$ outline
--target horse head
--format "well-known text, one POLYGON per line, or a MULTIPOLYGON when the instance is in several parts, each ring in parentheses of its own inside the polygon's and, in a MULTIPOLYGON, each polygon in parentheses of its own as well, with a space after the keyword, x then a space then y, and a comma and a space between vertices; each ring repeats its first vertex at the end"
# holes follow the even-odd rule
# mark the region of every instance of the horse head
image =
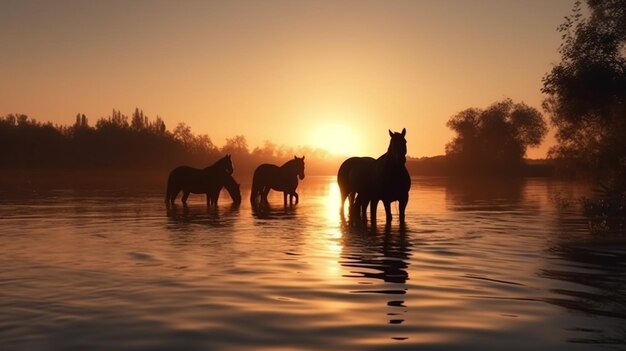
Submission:
POLYGON ((304 160, 305 157, 299 158, 298 157, 294 155, 294 160, 291 161, 295 164, 294 165, 295 169, 300 180, 303 180, 305 176, 304 171, 305 167, 304 160))
POLYGON ((237 183, 232 176, 227 176, 227 177, 224 182, 224 187, 228 192, 234 204, 239 204, 241 203, 241 199, 240 184, 237 183))
POLYGON ((406 161, 407 146, 406 145, 407 142, 405 138, 406 133, 406 129, 404 127, 400 133, 390 131, 389 129, 389 134, 391 138, 387 153, 395 162, 401 163, 405 163, 406 161))
POLYGON ((221 166, 222 166, 227 174, 232 175, 232 174, 234 171, 230 153, 228 154, 219 161, 220 165, 221 166))

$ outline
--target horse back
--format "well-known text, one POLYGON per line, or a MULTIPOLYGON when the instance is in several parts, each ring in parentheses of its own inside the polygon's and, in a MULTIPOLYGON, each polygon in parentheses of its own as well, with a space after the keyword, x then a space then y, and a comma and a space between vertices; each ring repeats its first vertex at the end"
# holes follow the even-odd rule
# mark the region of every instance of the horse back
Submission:
POLYGON ((181 189, 185 191, 189 191, 195 193, 206 193, 210 191, 212 187, 211 184, 214 183, 213 178, 210 173, 205 169, 198 169, 187 166, 179 166, 170 172, 168 180, 168 187, 174 189, 181 189))
POLYGON ((372 187, 371 176, 376 159, 369 157, 351 157, 343 162, 338 172, 337 181, 340 188, 347 193, 351 192, 368 193, 372 187))
POLYGON ((270 187, 275 190, 282 191, 288 191, 295 190, 298 184, 297 177, 296 175, 286 174, 282 168, 272 164, 261 164, 256 169, 253 175, 253 187, 270 187))

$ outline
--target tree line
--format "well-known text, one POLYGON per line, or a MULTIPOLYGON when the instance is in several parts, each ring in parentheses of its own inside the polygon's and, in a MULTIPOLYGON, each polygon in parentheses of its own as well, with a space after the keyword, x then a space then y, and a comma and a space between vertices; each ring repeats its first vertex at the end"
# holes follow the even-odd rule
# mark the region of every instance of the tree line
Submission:
POLYGON ((226 154, 231 154, 240 172, 249 171, 261 163, 270 163, 281 164, 296 155, 307 155, 307 163, 313 166, 314 170, 323 171, 324 163, 332 159, 331 155, 324 150, 305 147, 293 148, 277 145, 267 141, 261 146, 250 150, 246 138, 240 134, 227 139, 223 146, 216 146, 208 135, 193 133, 190 126, 181 122, 170 132, 163 121, 158 115, 153 121, 137 107, 129 117, 115 108, 109 116, 98 119, 94 126, 90 125, 88 116, 78 113, 75 122, 72 126, 54 125, 50 122, 42 123, 23 114, 10 114, 0 117, 0 169, 134 169, 157 170, 168 169, 181 164, 204 167, 226 154))

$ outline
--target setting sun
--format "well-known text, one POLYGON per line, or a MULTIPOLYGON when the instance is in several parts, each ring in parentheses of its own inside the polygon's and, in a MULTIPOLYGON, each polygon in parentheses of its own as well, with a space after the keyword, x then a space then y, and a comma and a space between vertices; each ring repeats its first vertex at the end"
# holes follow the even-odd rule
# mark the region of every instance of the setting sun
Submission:
POLYGON ((306 143, 312 147, 324 149, 336 155, 348 156, 363 155, 363 150, 361 136, 354 128, 350 128, 346 125, 339 123, 328 122, 324 123, 321 123, 311 128, 308 139, 306 143))

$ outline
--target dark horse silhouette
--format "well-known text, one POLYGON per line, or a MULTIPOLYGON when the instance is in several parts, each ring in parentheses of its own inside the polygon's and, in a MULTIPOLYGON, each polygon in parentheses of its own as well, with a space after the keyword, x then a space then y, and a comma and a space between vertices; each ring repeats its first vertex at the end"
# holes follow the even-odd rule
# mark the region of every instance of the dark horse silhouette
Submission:
POLYGON ((373 225, 376 221, 376 213, 378 201, 382 201, 385 209, 386 217, 386 222, 390 223, 392 219, 390 204, 394 201, 399 201, 399 219, 401 224, 405 224, 405 211, 409 197, 409 192, 411 185, 411 178, 405 165, 407 149, 405 136, 407 131, 404 127, 401 133, 392 132, 390 129, 389 134, 391 138, 387 152, 378 158, 375 162, 372 172, 372 188, 370 204, 370 218, 373 225))
POLYGON ((240 186, 229 173, 219 174, 219 178, 217 182, 220 186, 210 189, 210 193, 207 193, 208 199, 208 204, 213 206, 217 206, 220 192, 222 188, 225 188, 233 201, 233 204, 241 204, 241 197, 240 186))
POLYGON ((365 219, 367 205, 370 204, 370 218, 373 226, 376 221, 376 213, 378 202, 382 200, 386 214, 386 223, 390 223, 392 219, 390 204, 395 201, 399 201, 400 216, 400 223, 405 224, 405 211, 408 200, 411 183, 410 177, 405 165, 406 161, 406 128, 400 133, 389 131, 391 139, 387 152, 375 160, 369 157, 352 157, 343 162, 338 172, 337 181, 340 188, 341 198, 341 211, 343 215, 343 207, 346 197, 349 197, 350 216, 358 213, 365 219))
POLYGON ((305 166, 304 161, 304 156, 301 158, 295 157, 279 167, 272 164, 263 164, 257 167, 254 173, 250 198, 251 205, 255 206, 259 203, 268 204, 267 196, 271 189, 283 192, 284 206, 287 206, 287 195, 290 195, 290 204, 292 204, 294 197, 296 205, 299 201, 299 196, 295 191, 298 185, 298 177, 301 181, 305 177, 304 170, 305 166))
POLYGON ((341 215, 344 215, 344 204, 347 197, 349 200, 349 215, 352 217, 359 214, 365 219, 365 213, 371 196, 372 186, 371 171, 374 167, 375 159, 371 157, 351 157, 343 162, 338 170, 337 181, 340 190, 341 200, 341 215))
POLYGON ((202 194, 206 194, 207 198, 207 205, 217 204, 217 198, 222 187, 226 187, 235 202, 240 201, 241 197, 238 186, 235 187, 236 182, 232 178, 233 168, 230 154, 217 161, 212 165, 203 169, 198 169, 187 166, 180 166, 171 171, 169 175, 168 180, 165 201, 168 205, 173 205, 178 194, 182 190, 183 192, 182 203, 186 205, 187 199, 190 193, 202 194))

